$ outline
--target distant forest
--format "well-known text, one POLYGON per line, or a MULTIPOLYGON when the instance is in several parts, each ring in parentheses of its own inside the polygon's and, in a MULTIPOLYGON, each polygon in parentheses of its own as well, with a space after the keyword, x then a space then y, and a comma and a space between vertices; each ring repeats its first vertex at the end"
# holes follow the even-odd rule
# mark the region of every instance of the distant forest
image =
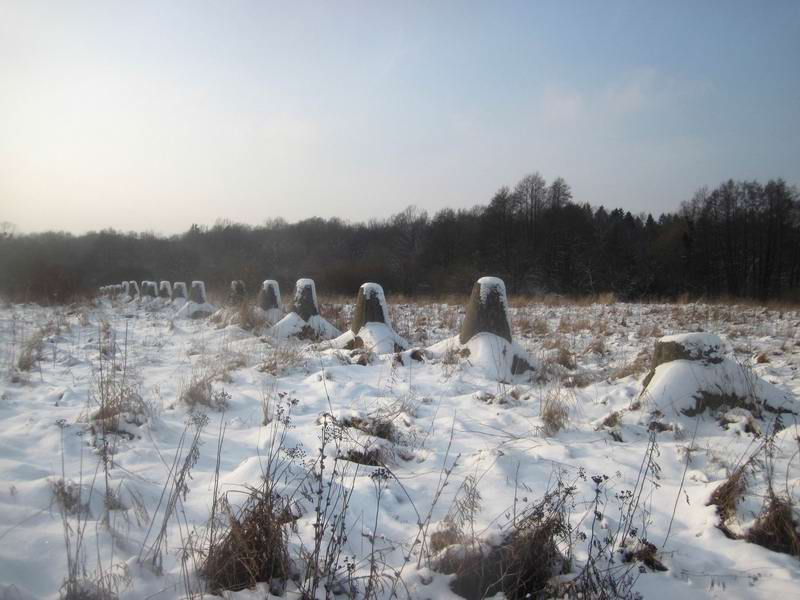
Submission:
POLYGON ((242 279, 253 292, 264 278, 277 278, 286 294, 299 276, 315 278, 320 293, 353 293, 363 281, 380 282, 389 293, 424 294, 467 293, 476 277, 486 274, 502 276, 511 293, 582 295, 612 292, 620 299, 667 298, 685 294, 696 297, 800 298, 800 197, 796 188, 779 179, 765 183, 729 181, 712 190, 702 188, 676 212, 654 216, 592 206, 574 199, 570 186, 560 177, 549 184, 537 173, 525 177, 513 188, 501 187, 488 204, 461 210, 444 209, 432 215, 413 206, 387 219, 359 223, 313 218, 290 224, 277 218, 256 226, 219 220, 213 227, 192 226, 184 233, 167 237, 146 233, 126 233, 109 229, 80 235, 58 232, 17 235, 8 223, 0 229, 0 293, 9 299, 63 302, 104 285, 129 280, 205 281, 210 289, 221 289, 233 279, 242 279))

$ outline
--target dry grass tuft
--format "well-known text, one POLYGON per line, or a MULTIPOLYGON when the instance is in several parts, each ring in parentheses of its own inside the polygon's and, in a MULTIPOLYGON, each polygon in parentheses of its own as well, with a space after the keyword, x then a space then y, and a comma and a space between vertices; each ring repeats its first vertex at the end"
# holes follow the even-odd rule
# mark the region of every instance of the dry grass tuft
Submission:
POLYGON ((719 528, 729 537, 736 537, 730 530, 727 524, 736 516, 736 507, 743 497, 747 488, 747 476, 746 471, 747 463, 736 468, 730 475, 723 484, 716 488, 710 497, 708 504, 716 506, 720 521, 719 528))
POLYGON ((372 436, 384 439, 388 441, 395 442, 398 438, 398 434, 394 425, 391 420, 384 418, 365 418, 355 416, 343 418, 339 420, 340 426, 353 428, 372 436))
POLYGON ((620 425, 621 419, 621 415, 619 411, 613 411, 602 420, 601 426, 605 428, 614 428, 620 425))
POLYGON ((605 355, 607 351, 605 343, 605 338, 601 335, 596 335, 591 341, 587 347, 587 351, 599 355, 605 355))
POLYGON ((543 423, 542 430, 543 435, 547 437, 553 436, 566 427, 569 421, 569 406, 571 399, 568 395, 566 390, 560 386, 555 386, 548 391, 542 403, 540 414, 543 423))
POLYGON ((253 305, 247 302, 243 302, 239 305, 238 314, 238 323, 241 328, 247 331, 261 331, 266 325, 266 319, 258 313, 253 305))
POLYGON ((99 384, 97 394, 99 401, 99 408, 91 415, 90 420, 94 428, 100 428, 102 432, 124 434, 126 425, 141 426, 152 416, 153 410, 141 397, 138 386, 128 383, 124 383, 112 380, 105 380, 99 384))
POLYGON ((212 539, 200 572, 207 582, 209 590, 215 594, 223 590, 236 591, 251 587, 260 582, 269 582, 274 579, 285 580, 289 573, 289 559, 285 527, 292 519, 289 504, 283 497, 265 488, 250 489, 248 497, 243 506, 234 512, 224 497, 220 499, 222 513, 227 521, 225 530, 217 540, 212 539))
POLYGON ((367 466, 382 467, 386 465, 386 461, 385 452, 378 446, 367 445, 362 448, 356 448, 350 449, 343 454, 342 458, 350 462, 367 466))
POLYGON ((288 371, 302 366, 305 362, 302 346, 286 341, 268 349, 261 363, 258 368, 259 371, 275 376, 279 376, 284 374, 288 371))
POLYGON ((206 375, 198 374, 194 374, 191 380, 183 385, 178 397, 182 403, 188 406, 192 411, 203 407, 218 411, 222 411, 227 410, 231 396, 223 389, 218 390, 211 384, 213 377, 206 375))
POLYGON ((533 332, 537 335, 546 335, 550 333, 550 329, 547 320, 538 317, 533 320, 532 325, 533 332))
POLYGON ((72 481, 62 479, 58 479, 51 482, 51 487, 54 500, 67 515, 87 515, 89 511, 88 503, 84 503, 82 499, 82 495, 80 486, 72 481))
POLYGON ((38 328, 33 333, 29 339, 25 342, 23 346, 17 362, 17 366, 20 371, 27 372, 32 370, 40 359, 45 337, 47 334, 46 328, 38 328))
POLYGON ((649 371, 652 363, 652 349, 643 348, 632 361, 616 369, 613 373, 613 379, 621 379, 630 376, 638 376, 649 371))
POLYGON ((800 558, 800 535, 798 531, 798 524, 794 516, 793 507, 789 501, 773 495, 763 511, 746 535, 746 540, 773 551, 788 554, 800 558))
MULTIPOLYGON (((451 590, 468 600, 478 600, 501 593, 510 600, 549 597, 548 592, 552 577, 569 571, 570 561, 559 548, 570 545, 570 527, 565 515, 564 504, 569 492, 559 491, 547 495, 520 518, 514 521, 512 528, 501 544, 491 548, 481 544, 448 546, 436 562, 437 571, 456 575, 451 582, 451 590)), ((444 537, 439 542, 443 544, 451 540, 444 537)))
POLYGON ((433 554, 437 554, 446 548, 463 542, 463 535, 453 523, 448 522, 442 528, 435 531, 430 535, 429 548, 433 554))

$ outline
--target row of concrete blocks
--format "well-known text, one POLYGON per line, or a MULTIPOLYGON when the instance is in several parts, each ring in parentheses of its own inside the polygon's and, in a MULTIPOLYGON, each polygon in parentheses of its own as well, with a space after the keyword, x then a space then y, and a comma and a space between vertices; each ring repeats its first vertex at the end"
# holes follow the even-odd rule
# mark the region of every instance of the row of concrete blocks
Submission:
MULTIPOLYGON (((459 335, 461 343, 465 343, 479 333, 491 333, 512 342, 511 329, 507 311, 507 297, 504 283, 501 279, 493 277, 483 277, 474 284, 459 335)), ((185 282, 162 281, 158 284, 154 281, 127 281, 117 284, 100 287, 101 296, 146 301, 147 299, 186 300, 203 305, 207 300, 204 281, 194 280, 188 292, 185 282)), ((374 322, 389 324, 384 293, 380 285, 373 283, 364 283, 358 291, 351 330, 356 334, 365 323, 374 322)), ((302 277, 296 283, 291 310, 305 321, 320 313, 314 280, 302 277)), ((277 281, 268 279, 262 283, 257 296, 257 306, 264 311, 283 310, 279 285, 277 281)), ((237 305, 246 300, 246 289, 243 280, 235 280, 231 282, 227 301, 228 305, 237 305)))
MULTIPOLYGON (((466 315, 459 334, 460 340, 463 344, 479 333, 492 333, 512 342, 511 329, 507 311, 507 297, 504 283, 499 278, 485 277, 478 280, 474 285, 467 307, 466 315)), ((355 308, 350 329, 355 334, 368 322, 389 324, 385 296, 381 285, 374 283, 366 283, 360 286, 355 303, 355 308)), ((292 311, 305 321, 319 314, 319 309, 314 280, 307 278, 297 280, 292 305, 292 311)), ((264 311, 282 308, 279 284, 274 280, 265 280, 262 285, 257 296, 257 306, 264 311)), ((229 303, 237 304, 245 300, 246 294, 244 283, 240 280, 232 281, 229 303)))
POLYGON ((207 303, 204 281, 191 281, 191 287, 187 290, 186 282, 176 282, 162 281, 158 284, 154 281, 124 281, 120 284, 102 286, 98 289, 103 297, 126 299, 130 301, 137 300, 145 301, 149 299, 160 298, 164 300, 188 300, 200 304, 207 303))

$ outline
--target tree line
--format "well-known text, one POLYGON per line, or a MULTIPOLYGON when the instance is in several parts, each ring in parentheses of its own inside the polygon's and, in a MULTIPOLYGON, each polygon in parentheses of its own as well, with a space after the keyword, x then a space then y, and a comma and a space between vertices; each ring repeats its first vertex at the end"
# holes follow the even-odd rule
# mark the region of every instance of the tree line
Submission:
POLYGON ((211 289, 224 287, 233 279, 242 279, 252 291, 266 278, 277 279, 287 290, 300 275, 315 279, 322 293, 353 293, 363 281, 379 281, 389 293, 424 294, 466 293, 478 275, 493 274, 504 278, 511 293, 583 295, 611 292, 621 299, 666 298, 684 294, 700 297, 800 298, 800 197, 796 188, 782 180, 725 182, 715 189, 702 188, 676 211, 655 216, 577 202, 567 181, 559 177, 549 184, 539 173, 524 176, 514 187, 501 187, 487 204, 468 209, 444 209, 432 214, 412 206, 387 219, 353 223, 337 219, 310 218, 293 224, 277 218, 256 226, 220 220, 212 227, 193 225, 184 233, 172 236, 105 230, 75 236, 61 231, 19 235, 7 224, 0 228, 0 293, 9 299, 63 302, 74 296, 93 292, 98 286, 128 280, 205 281, 211 289))

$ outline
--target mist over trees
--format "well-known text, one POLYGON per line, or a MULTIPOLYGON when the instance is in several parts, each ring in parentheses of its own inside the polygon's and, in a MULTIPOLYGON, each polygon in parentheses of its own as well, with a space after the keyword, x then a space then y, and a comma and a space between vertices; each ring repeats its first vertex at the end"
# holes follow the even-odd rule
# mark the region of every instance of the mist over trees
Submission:
POLYGON ((412 206, 387 219, 359 223, 313 218, 290 224, 279 218, 254 226, 220 220, 211 228, 193 225, 182 234, 165 237, 147 233, 123 233, 111 229, 79 235, 57 232, 21 235, 7 222, 0 227, 0 293, 11 299, 62 302, 77 294, 92 293, 98 286, 129 280, 205 281, 210 288, 227 286, 231 279, 243 279, 252 292, 264 278, 276 278, 286 290, 299 276, 313 277, 322 293, 354 293, 363 281, 379 281, 387 291, 415 294, 467 293, 476 277, 489 273, 503 277, 511 293, 552 293, 576 295, 612 292, 622 299, 689 295, 711 297, 725 295, 763 299, 783 297, 800 298, 800 195, 782 180, 726 182, 715 189, 701 189, 676 212, 655 216, 591 206, 574 198, 569 184, 560 177, 549 183, 536 172, 524 177, 513 187, 501 187, 487 204, 469 209, 445 209, 432 214, 412 206))

